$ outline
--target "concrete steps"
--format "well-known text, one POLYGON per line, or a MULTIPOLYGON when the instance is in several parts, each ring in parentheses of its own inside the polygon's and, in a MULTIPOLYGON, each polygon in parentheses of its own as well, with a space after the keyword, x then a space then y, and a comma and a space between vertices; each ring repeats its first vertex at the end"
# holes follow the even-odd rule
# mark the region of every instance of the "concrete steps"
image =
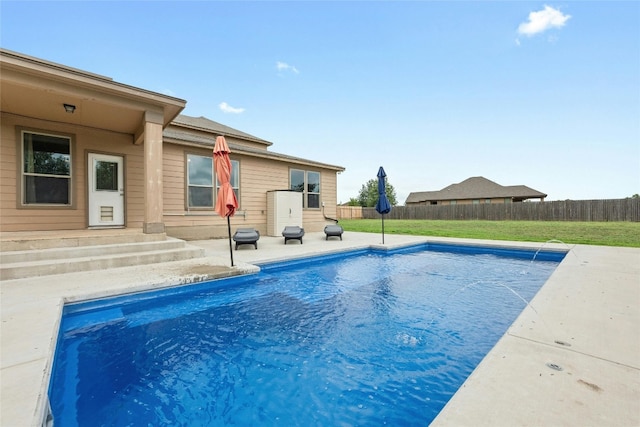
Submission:
POLYGON ((11 233, 7 232, 0 235, 0 250, 2 253, 14 251, 21 251, 41 249, 54 249, 70 247, 80 247, 115 244, 120 244, 142 242, 164 241, 168 238, 165 233, 151 234, 145 234, 141 232, 124 230, 119 231, 105 230, 101 231, 95 230, 76 230, 78 231, 38 232, 15 232, 11 233))
POLYGON ((189 245, 184 241, 160 235, 147 235, 140 233, 128 233, 119 235, 106 235, 70 236, 55 238, 3 239, 0 255, 0 280, 6 280, 87 271, 101 270, 129 266, 141 265, 185 260, 204 256, 204 249, 189 245))

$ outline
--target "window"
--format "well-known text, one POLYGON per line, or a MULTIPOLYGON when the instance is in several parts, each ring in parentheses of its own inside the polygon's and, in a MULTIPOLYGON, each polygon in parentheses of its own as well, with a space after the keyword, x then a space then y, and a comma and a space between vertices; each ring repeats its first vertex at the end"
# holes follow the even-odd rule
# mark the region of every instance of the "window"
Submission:
MULTIPOLYGON (((239 205, 240 202, 239 171, 239 161, 235 160, 231 160, 231 168, 232 166, 230 181, 231 186, 236 196, 239 205)), ((216 177, 217 190, 219 188, 219 184, 216 177)))
POLYGON ((95 188, 96 191, 118 191, 118 163, 110 161, 96 161, 95 168, 96 177, 95 188))
POLYGON ((213 157, 193 155, 189 154, 187 157, 187 162, 188 176, 187 180, 188 192, 188 208, 214 208, 214 202, 213 165, 213 157))
MULTIPOLYGON (((206 208, 213 209, 215 205, 215 199, 219 185, 214 171, 213 160, 212 156, 204 156, 189 154, 187 156, 187 180, 188 194, 187 196, 189 208, 206 208), (215 193, 214 190, 214 178, 215 180, 215 193)), ((232 169, 230 182, 234 192, 238 201, 240 201, 239 174, 239 162, 235 160, 231 160, 232 169)))
POLYGON ((294 191, 303 192, 303 208, 320 208, 320 172, 291 169, 290 172, 290 189, 294 191))
POLYGON ((67 137, 22 131, 22 205, 71 205, 71 139, 67 137))
POLYGON ((307 174, 307 208, 320 208, 320 173, 308 171, 307 174))
POLYGON ((305 184, 304 186, 305 171, 292 169, 290 172, 290 189, 294 191, 300 192, 304 192, 305 184))

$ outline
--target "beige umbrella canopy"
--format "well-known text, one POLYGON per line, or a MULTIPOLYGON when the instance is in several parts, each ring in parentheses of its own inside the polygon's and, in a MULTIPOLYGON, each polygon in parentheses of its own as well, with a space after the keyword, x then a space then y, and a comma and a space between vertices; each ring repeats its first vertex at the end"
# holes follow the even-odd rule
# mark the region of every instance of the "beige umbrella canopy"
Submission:
POLYGON ((231 264, 233 267, 233 256, 231 239, 230 216, 233 216, 238 206, 237 199, 230 182, 232 168, 229 156, 230 151, 226 142, 224 136, 217 136, 213 151, 214 167, 220 188, 219 186, 215 210, 223 217, 227 218, 231 264))

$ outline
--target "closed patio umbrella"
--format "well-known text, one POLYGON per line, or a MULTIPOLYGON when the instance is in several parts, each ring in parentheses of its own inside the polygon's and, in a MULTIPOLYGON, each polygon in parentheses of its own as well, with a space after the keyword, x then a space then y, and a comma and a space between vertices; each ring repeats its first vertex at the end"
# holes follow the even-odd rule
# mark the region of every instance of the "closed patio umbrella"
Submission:
POLYGON ((391 206, 386 195, 386 181, 385 183, 386 174, 382 166, 379 169, 377 176, 378 178, 378 191, 379 197, 375 207, 376 211, 382 215, 382 242, 384 245, 384 214, 388 214, 391 210, 391 206))
POLYGON ((221 217, 226 217, 227 221, 231 266, 234 266, 231 238, 230 220, 230 216, 233 216, 238 206, 237 198, 230 183, 231 172, 232 168, 229 156, 230 151, 226 142, 224 136, 217 136, 213 151, 214 163, 214 167, 219 184, 219 187, 215 209, 221 217))

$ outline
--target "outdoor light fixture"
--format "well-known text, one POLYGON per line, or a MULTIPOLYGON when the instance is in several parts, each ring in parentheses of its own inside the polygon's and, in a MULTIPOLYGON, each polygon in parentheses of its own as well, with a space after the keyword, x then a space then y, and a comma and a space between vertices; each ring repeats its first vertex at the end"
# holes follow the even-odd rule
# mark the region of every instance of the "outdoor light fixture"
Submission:
POLYGON ((75 111, 76 109, 76 105, 66 104, 67 103, 63 104, 64 108, 67 113, 71 113, 72 115, 75 111))

